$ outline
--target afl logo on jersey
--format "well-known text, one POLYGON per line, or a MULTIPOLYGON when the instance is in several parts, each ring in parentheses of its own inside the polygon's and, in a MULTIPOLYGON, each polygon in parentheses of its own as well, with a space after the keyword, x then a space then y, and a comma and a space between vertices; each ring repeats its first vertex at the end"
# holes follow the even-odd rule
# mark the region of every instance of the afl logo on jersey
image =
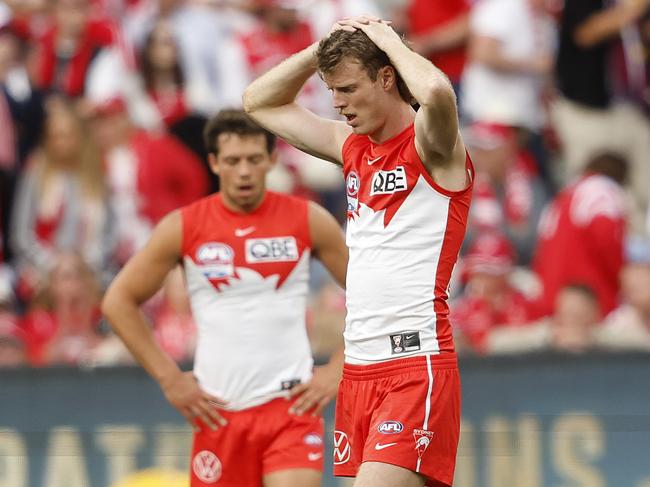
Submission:
POLYGON ((355 197, 358 193, 360 185, 359 177, 355 171, 351 171, 348 175, 346 181, 347 195, 355 197))
POLYGON ((210 279, 216 279, 234 275, 234 253, 231 247, 225 244, 217 242, 207 242, 199 247, 196 253, 196 262, 205 276, 210 279))
POLYGON ((358 194, 360 186, 360 180, 358 174, 354 171, 350 171, 346 179, 347 205, 347 212, 355 212, 358 208, 358 194))
POLYGON ((296 240, 293 236, 280 237, 255 239, 249 239, 245 241, 246 263, 252 263, 281 262, 297 261, 299 257, 298 247, 296 240))
POLYGON ((398 421, 392 420, 388 420, 390 421, 385 421, 381 423, 378 427, 378 432, 382 434, 395 434, 399 433, 403 431, 403 424, 398 421))
POLYGON ((403 191, 407 189, 407 180, 405 171, 403 166, 398 166, 396 169, 388 171, 379 171, 374 174, 371 187, 371 196, 381 194, 391 194, 397 192, 403 191))

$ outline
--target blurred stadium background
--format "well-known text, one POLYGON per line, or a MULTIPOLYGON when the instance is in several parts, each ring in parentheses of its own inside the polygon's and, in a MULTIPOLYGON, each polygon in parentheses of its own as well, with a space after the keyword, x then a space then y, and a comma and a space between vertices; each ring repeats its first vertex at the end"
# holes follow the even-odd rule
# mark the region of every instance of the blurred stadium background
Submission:
MULTIPOLYGON (((650 394, 646 385, 650 362, 650 8, 646 0, 4 0, 0 2, 0 459, 0 487, 166 487, 186 485, 190 431, 145 373, 137 368, 97 311, 103 290, 126 260, 145 242, 153 226, 165 213, 218 189, 218 180, 209 174, 200 135, 204 121, 221 108, 240 106, 242 89, 257 75, 326 34, 336 18, 370 12, 388 19, 413 42, 411 46, 446 72, 458 94, 462 132, 478 172, 468 235, 451 286, 453 319, 463 375, 463 427, 456 484, 460 487, 650 486, 650 394)), ((270 188, 320 201, 345 226, 345 199, 340 169, 280 145, 280 163, 269 179, 270 188)), ((145 308, 162 346, 179 362, 190 368, 195 336, 182 276, 177 270, 145 308)), ((315 359, 323 362, 338 343, 345 316, 344 294, 314 265, 308 323, 315 359)), ((317 79, 307 85, 301 100, 320 115, 336 117, 327 92, 317 79)), ((325 486, 348 485, 327 469, 325 486)), ((332 407, 325 416, 331 430, 332 407)))

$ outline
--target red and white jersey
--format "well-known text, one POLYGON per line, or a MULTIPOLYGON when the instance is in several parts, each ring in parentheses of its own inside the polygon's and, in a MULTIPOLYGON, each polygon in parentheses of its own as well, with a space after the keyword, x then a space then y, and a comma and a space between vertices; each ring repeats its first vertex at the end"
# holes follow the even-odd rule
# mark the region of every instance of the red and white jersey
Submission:
POLYGON ((228 402, 228 409, 237 410, 255 406, 286 395, 292 385, 310 380, 313 363, 305 323, 305 315, 311 242, 308 220, 308 202, 293 197, 267 192, 261 205, 251 213, 237 213, 226 208, 219 193, 200 200, 182 209, 183 233, 182 252, 187 285, 198 334, 194 371, 202 389, 228 402))
POLYGON ((470 157, 465 158, 471 182, 463 191, 449 192, 435 183, 416 152, 414 129, 412 125, 383 144, 374 144, 367 136, 351 135, 343 146, 344 172, 346 180, 348 208, 347 242, 350 252, 346 284, 347 314, 345 334, 346 362, 361 364, 427 353, 452 352, 454 348, 448 314, 448 285, 465 233, 474 177, 474 172, 470 157))

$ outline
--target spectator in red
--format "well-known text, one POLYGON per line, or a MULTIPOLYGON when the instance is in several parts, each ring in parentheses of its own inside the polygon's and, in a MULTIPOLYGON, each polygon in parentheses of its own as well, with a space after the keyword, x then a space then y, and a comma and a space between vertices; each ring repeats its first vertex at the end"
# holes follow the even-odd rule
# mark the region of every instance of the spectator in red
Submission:
POLYGON ((406 12, 407 28, 413 49, 430 60, 449 77, 457 93, 466 58, 466 49, 469 36, 469 20, 470 0, 409 0, 406 5, 406 12))
POLYGON ((484 233, 475 239, 469 251, 461 260, 462 279, 465 283, 464 291, 452 308, 454 322, 463 342, 473 351, 479 353, 485 353, 485 339, 494 328, 502 326, 519 326, 527 324, 532 316, 531 302, 511 284, 510 279, 514 261, 514 250, 505 237, 495 233, 484 233))
MULTIPOLYGON (((204 116, 192 107, 179 55, 177 40, 171 24, 168 20, 162 19, 157 21, 152 30, 147 37, 140 55, 140 72, 143 80, 147 98, 157 114, 157 118, 163 122, 168 131, 194 152, 202 160, 208 160, 202 137, 202 130, 207 120, 204 116)), ((208 171, 211 192, 218 190, 218 178, 212 173, 208 171)))
POLYGON ((91 141, 88 133, 73 108, 60 100, 51 102, 46 122, 45 136, 40 147, 33 153, 19 182, 13 207, 11 241, 21 282, 21 298, 26 299, 42 285, 51 269, 57 265, 56 258, 60 252, 72 251, 80 253, 88 264, 108 282, 111 276, 113 244, 112 217, 99 152, 91 141))
MULTIPOLYGON (((258 21, 248 30, 239 36, 237 40, 245 57, 248 77, 250 82, 285 59, 307 47, 316 40, 311 24, 301 18, 299 10, 300 2, 296 0, 253 0, 253 11, 258 21)), ((278 140, 279 162, 269 176, 269 184, 275 190, 290 193, 311 199, 318 199, 303 183, 301 171, 310 171, 307 167, 308 157, 282 140, 278 140)), ((300 95, 300 101, 315 113, 329 113, 329 105, 317 80, 313 77, 306 84, 300 95)), ((338 174, 335 179, 340 180, 338 174)))
POLYGON ((503 233, 514 246, 518 264, 528 264, 532 257, 537 236, 537 226, 543 207, 547 200, 547 193, 529 152, 520 147, 516 129, 511 127, 483 122, 476 122, 463 131, 465 140, 476 167, 477 174, 466 242, 470 242, 479 234, 486 231, 503 233))
POLYGON ((47 284, 42 293, 36 297, 30 310, 24 318, 23 325, 29 363, 34 366, 61 365, 76 365, 91 359, 92 350, 103 340, 99 331, 100 315, 98 307, 99 299, 99 287, 93 271, 78 254, 67 253, 57 257, 57 264, 50 274, 47 284))
POLYGON ((184 86, 184 77, 178 57, 178 48, 170 25, 166 20, 161 20, 156 23, 146 39, 140 57, 140 67, 146 90, 157 108, 164 123, 168 127, 186 117, 190 111, 185 97, 184 86))
POLYGON ((242 35, 240 39, 243 45, 252 80, 257 77, 289 56, 303 49, 313 43, 315 39, 309 24, 300 19, 293 2, 278 0, 255 0, 257 14, 260 21, 252 30, 242 35))
POLYGON ((51 24, 44 34, 37 39, 36 62, 39 88, 57 92, 72 97, 81 96, 84 91, 87 72, 91 62, 99 50, 110 45, 117 40, 116 29, 109 21, 91 18, 89 0, 55 0, 51 24))
POLYGON ((543 285, 541 308, 544 313, 551 314, 558 290, 571 283, 583 283, 594 290, 603 314, 609 313, 616 307, 619 288, 619 277, 624 261, 624 242, 626 227, 625 193, 622 187, 626 179, 628 167, 627 160, 617 154, 608 152, 594 156, 587 165, 582 177, 559 193, 545 210, 539 224, 539 239, 533 266, 543 285))
POLYGON ((93 132, 104 154, 111 204, 116 217, 116 226, 118 246, 117 261, 123 263, 146 242, 155 223, 167 213, 191 202, 206 194, 208 185, 207 173, 199 159, 174 137, 164 134, 153 134, 138 129, 129 118, 124 101, 117 97, 92 108, 91 112, 93 132))

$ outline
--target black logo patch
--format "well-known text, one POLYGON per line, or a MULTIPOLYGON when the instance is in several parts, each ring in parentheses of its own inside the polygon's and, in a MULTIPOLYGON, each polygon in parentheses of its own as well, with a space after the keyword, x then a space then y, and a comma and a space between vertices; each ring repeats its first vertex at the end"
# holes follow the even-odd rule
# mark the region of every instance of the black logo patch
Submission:
POLYGON ((288 390, 292 389, 296 385, 300 384, 301 380, 299 379, 288 379, 290 380, 285 380, 281 382, 281 390, 288 390))
POLYGON ((419 332, 405 332, 403 333, 390 335, 390 338, 392 354, 396 354, 420 350, 421 346, 420 343, 419 332))

